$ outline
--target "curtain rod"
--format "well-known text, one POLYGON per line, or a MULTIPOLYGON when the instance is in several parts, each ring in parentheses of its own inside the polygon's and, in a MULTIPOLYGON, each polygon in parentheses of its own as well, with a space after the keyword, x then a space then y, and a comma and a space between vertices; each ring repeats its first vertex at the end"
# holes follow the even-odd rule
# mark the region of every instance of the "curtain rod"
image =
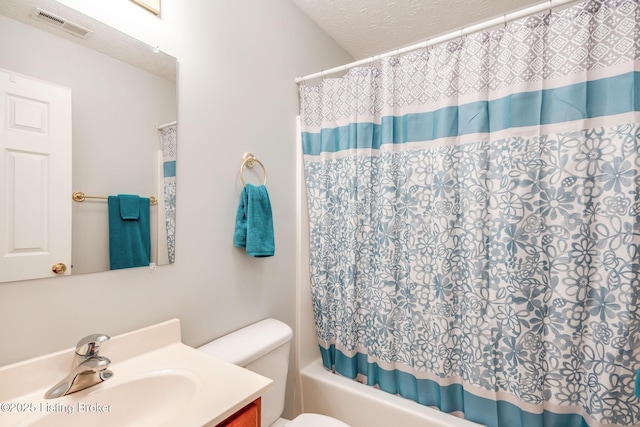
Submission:
POLYGON ((161 130, 167 127, 172 126, 177 124, 177 121, 174 121, 172 122, 157 126, 157 129, 160 130, 161 130))
POLYGON ((500 25, 505 25, 509 22, 532 15, 547 10, 584 0, 548 0, 546 2, 511 13, 505 14, 501 17, 488 20, 472 26, 464 27, 460 29, 419 43, 353 62, 312 74, 296 78, 294 83, 301 83, 308 80, 343 71, 356 67, 368 64, 390 56, 394 56, 415 50, 422 49, 467 35, 500 25))

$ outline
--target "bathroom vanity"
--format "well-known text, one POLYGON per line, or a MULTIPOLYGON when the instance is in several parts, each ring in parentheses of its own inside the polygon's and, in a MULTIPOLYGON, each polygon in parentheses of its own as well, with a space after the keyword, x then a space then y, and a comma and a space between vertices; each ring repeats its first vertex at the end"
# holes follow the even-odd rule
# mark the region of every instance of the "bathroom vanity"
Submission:
POLYGON ((114 373, 112 377, 86 389, 52 399, 44 399, 46 391, 67 376, 75 354, 75 348, 5 366, 0 368, 0 406, 0 425, 11 425, 20 427, 59 426, 69 427, 90 425, 94 427, 121 426, 157 426, 260 427, 261 396, 271 388, 272 380, 237 366, 212 357, 182 343, 179 320, 175 319, 117 336, 101 344, 100 354, 112 361, 108 369, 114 373))
POLYGON ((252 402, 218 425, 217 427, 261 427, 261 422, 260 416, 261 412, 261 398, 259 398, 252 402))

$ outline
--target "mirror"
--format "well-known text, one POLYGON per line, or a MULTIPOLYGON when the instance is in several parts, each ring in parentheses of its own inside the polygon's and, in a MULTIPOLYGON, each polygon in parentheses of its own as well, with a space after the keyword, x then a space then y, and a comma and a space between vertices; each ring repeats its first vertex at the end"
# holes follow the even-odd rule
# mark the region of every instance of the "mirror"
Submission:
POLYGON ((151 262, 160 265, 172 262, 173 231, 172 222, 175 217, 175 187, 165 196, 165 184, 170 181, 175 185, 175 158, 163 157, 161 136, 168 139, 175 157, 177 108, 176 89, 176 59, 72 9, 53 0, 0 0, 0 68, 47 82, 70 88, 72 100, 72 190, 85 193, 88 197, 82 203, 74 202, 69 193, 69 201, 72 205, 72 274, 89 273, 109 270, 109 236, 107 200, 88 196, 103 197, 120 194, 136 194, 144 197, 155 196, 160 202, 150 210, 151 235, 151 262), (72 25, 70 33, 49 22, 32 17, 37 7, 56 18, 61 17, 66 22, 92 31, 86 38, 79 37, 77 28, 72 25))

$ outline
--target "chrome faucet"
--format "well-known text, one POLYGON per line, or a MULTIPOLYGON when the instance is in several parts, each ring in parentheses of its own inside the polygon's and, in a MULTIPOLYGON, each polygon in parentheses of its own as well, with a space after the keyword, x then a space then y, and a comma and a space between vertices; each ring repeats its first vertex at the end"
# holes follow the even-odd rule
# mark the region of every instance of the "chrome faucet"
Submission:
POLYGON ((97 384, 112 377, 114 373, 106 368, 112 363, 108 358, 99 355, 99 350, 102 343, 110 339, 109 336, 102 334, 92 334, 81 339, 76 346, 71 372, 62 380, 46 392, 45 399, 51 399, 56 398, 79 391, 97 384))

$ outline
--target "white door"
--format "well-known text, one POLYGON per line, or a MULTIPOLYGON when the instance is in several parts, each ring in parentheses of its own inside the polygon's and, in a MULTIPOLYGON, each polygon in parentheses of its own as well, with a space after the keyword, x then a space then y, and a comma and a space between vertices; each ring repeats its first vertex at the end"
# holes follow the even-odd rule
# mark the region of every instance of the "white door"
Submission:
POLYGON ((72 143, 71 114, 71 89, 40 81, 0 69, 0 282, 22 280, 70 274, 71 252, 71 147, 72 143), (51 268, 58 263, 66 265, 66 273, 55 273, 51 268))

